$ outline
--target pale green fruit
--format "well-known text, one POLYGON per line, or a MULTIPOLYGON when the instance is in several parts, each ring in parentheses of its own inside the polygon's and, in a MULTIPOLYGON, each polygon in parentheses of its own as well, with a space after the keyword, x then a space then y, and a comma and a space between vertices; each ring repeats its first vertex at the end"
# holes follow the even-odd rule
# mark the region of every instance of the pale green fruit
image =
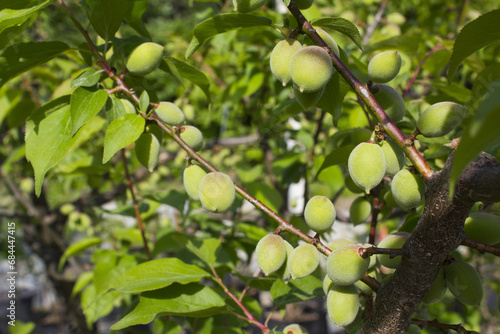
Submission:
POLYGON ((294 2, 298 8, 302 10, 307 9, 313 5, 314 0, 295 0, 294 2))
POLYGON ((409 210, 417 206, 421 201, 425 193, 425 184, 420 176, 412 173, 409 170, 405 169, 398 172, 393 178, 391 185, 391 189, 392 195, 395 201, 402 209, 409 210))
POLYGON ((275 273, 275 274, 283 280, 286 281, 292 278, 292 276, 290 272, 288 264, 288 260, 294 248, 288 241, 284 240, 286 248, 286 259, 283 264, 275 273))
POLYGON ((125 99, 119 99, 122 104, 124 107, 126 113, 136 113, 136 110, 134 106, 129 100, 125 99))
POLYGON ((475 268, 469 264, 461 260, 455 260, 454 262, 444 267, 446 282, 448 288, 457 299, 464 304, 471 305, 479 305, 483 297, 483 288, 481 279, 475 268))
POLYGON ((214 212, 224 212, 228 210, 234 201, 235 197, 235 187, 233 182, 229 176, 220 172, 210 172, 201 179, 199 186, 199 197, 202 204, 207 210, 214 212))
POLYGON ((63 215, 68 215, 75 211, 75 207, 74 205, 70 203, 65 203, 67 204, 63 204, 59 209, 60 211, 63 215))
MULTIPOLYGON (((387 236, 381 241, 377 247, 382 248, 394 248, 398 249, 403 247, 404 244, 407 240, 410 234, 406 232, 395 232, 387 236)), ((401 260, 401 256, 396 256, 391 259, 390 255, 384 254, 377 254, 377 258, 380 263, 381 264, 386 267, 393 269, 397 268, 401 260)))
POLYGON ((438 273, 434 281, 427 292, 422 301, 426 304, 430 304, 441 301, 447 289, 447 287, 443 268, 441 268, 438 273))
POLYGON ((160 148, 160 144, 156 136, 151 133, 142 133, 135 143, 135 150, 136 156, 139 162, 151 172, 152 172, 158 163, 160 148))
POLYGON ((189 146, 195 151, 197 151, 201 149, 203 145, 203 136, 200 130, 193 126, 185 125, 187 126, 182 126, 180 129, 180 138, 189 146))
POLYGON ((411 324, 405 333, 406 334, 420 334, 421 332, 421 331, 420 327, 414 324, 411 324))
POLYGON ((277 271, 284 263, 286 259, 286 247, 285 242, 281 236, 273 234, 269 234, 262 238, 258 243, 256 247, 255 253, 255 257, 258 267, 263 271, 266 276, 277 271))
POLYGON ((329 291, 327 297, 327 311, 330 319, 336 327, 340 327, 345 326, 351 323, 355 320, 359 310, 360 303, 358 293, 356 289, 353 285, 334 285, 329 291))
POLYGON ((466 236, 471 239, 484 243, 491 245, 495 245, 500 242, 500 216, 484 212, 478 212, 474 213, 471 213, 465 222, 464 229, 466 236))
POLYGON ((369 80, 376 83, 385 83, 390 81, 396 77, 401 67, 401 58, 397 51, 386 51, 378 54, 373 57, 370 61, 368 65, 368 70, 369 80))
POLYGON ((308 334, 308 331, 303 327, 297 324, 290 324, 283 329, 283 333, 286 334, 308 334))
POLYGON ((199 193, 199 185, 203 177, 208 174, 199 166, 197 165, 190 165, 184 169, 183 176, 183 183, 187 193, 190 198, 194 200, 200 200, 199 193))
POLYGON ((321 196, 313 196, 307 203, 304 212, 304 217, 307 224, 312 230, 318 233, 322 233, 330 229, 334 222, 336 217, 336 212, 335 208, 333 204, 327 197, 321 196))
POLYGON ((290 69, 291 58, 296 52, 302 48, 301 44, 298 40, 289 38, 284 40, 279 41, 273 49, 270 58, 270 67, 271 71, 275 78, 281 82, 285 86, 291 80, 290 69))
POLYGON ((371 143, 359 143, 350 154, 348 160, 348 164, 349 174, 356 185, 361 188, 367 193, 381 182, 385 174, 386 164, 382 149, 377 144, 371 143))
POLYGON ((370 216, 372 212, 371 204, 369 201, 362 197, 358 197, 357 199, 352 202, 350 209, 350 221, 355 225, 357 225, 366 222, 366 221, 370 216))
MULTIPOLYGON (((373 293, 373 290, 366 284, 363 281, 359 280, 355 282, 354 285, 360 292, 366 295, 369 295, 373 293)), ((365 273, 373 277, 376 277, 376 270, 375 268, 371 268, 365 273)), ((374 257, 375 259, 375 256, 371 256, 374 257)))
MULTIPOLYGON (((368 257, 370 260, 369 266, 368 268, 369 270, 376 266, 377 260, 377 259, 376 255, 372 255, 368 257)), ((369 248, 374 246, 373 244, 365 243, 360 245, 364 248, 369 248)))
POLYGON ((351 240, 341 238, 341 239, 332 240, 325 245, 332 251, 333 251, 341 246, 347 245, 350 244, 355 244, 355 242, 351 240))
POLYGON ((417 122, 417 127, 422 135, 429 138, 439 137, 447 134, 457 127, 465 116, 466 108, 463 106, 453 102, 440 102, 432 105, 425 110, 420 116, 417 122))
POLYGON ((320 253, 314 245, 310 244, 301 244, 293 250, 291 254, 287 261, 288 268, 293 278, 301 278, 305 277, 309 275, 318 267, 320 259, 320 253))
POLYGON ((295 85, 293 85, 293 91, 295 98, 300 105, 305 109, 303 110, 308 110, 316 105, 321 98, 323 94, 325 87, 322 88, 316 91, 310 92, 300 92, 299 88, 295 85))
POLYGON ((405 112, 405 106, 404 101, 402 97, 393 87, 386 85, 382 84, 378 84, 373 87, 378 87, 378 91, 373 94, 375 99, 391 120, 393 123, 397 123, 403 119, 405 112))
MULTIPOLYGON (((320 28, 315 28, 315 29, 318 34, 331 49, 339 58, 340 54, 339 48, 336 42, 331 35, 324 30, 320 28)), ((315 45, 312 40, 308 37, 307 36, 305 40, 307 45, 315 45)))
POLYGON ((394 198, 391 191, 387 191, 384 195, 383 199, 384 199, 386 205, 390 208, 400 208, 394 199, 394 198))
POLYGON ((241 13, 246 13, 257 10, 265 4, 267 0, 233 0, 233 4, 235 8, 235 10, 241 13))
POLYGON ((169 125, 177 126, 182 124, 185 122, 185 118, 184 114, 179 107, 174 104, 175 103, 162 101, 155 110, 156 114, 161 121, 169 125))
POLYGON ((327 84, 334 72, 332 61, 327 51, 321 47, 317 46, 308 46, 299 50, 292 56, 290 64, 290 74, 293 81, 299 88, 300 92, 310 92, 320 90, 327 84))
POLYGON ((386 163, 386 175, 392 177, 403 168, 405 161, 405 157, 404 153, 400 147, 391 139, 387 139, 382 142, 380 146, 384 154, 385 159, 386 163))
POLYGON ((360 250, 363 246, 356 244, 348 245, 341 246, 333 251, 327 258, 327 274, 334 284, 345 285, 353 284, 365 274, 369 266, 370 262, 370 258, 362 258, 360 250))
POLYGON ((128 59, 126 66, 129 72, 139 75, 144 75, 150 73, 156 69, 160 64, 162 60, 164 48, 163 46, 156 43, 148 42, 141 44, 133 50, 128 59))

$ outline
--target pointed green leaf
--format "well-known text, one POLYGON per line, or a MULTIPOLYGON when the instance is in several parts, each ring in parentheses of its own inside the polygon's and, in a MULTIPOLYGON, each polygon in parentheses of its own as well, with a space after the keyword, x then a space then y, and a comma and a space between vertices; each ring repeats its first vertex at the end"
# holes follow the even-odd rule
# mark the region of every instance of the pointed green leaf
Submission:
POLYGON ((185 57, 188 58, 202 45, 209 39, 215 35, 234 30, 259 26, 271 26, 272 22, 270 19, 249 14, 233 13, 226 14, 221 14, 210 18, 202 22, 195 27, 193 34, 194 35, 186 52, 185 57))
POLYGON ((343 101, 345 96, 349 90, 349 85, 341 78, 339 73, 335 72, 331 79, 327 84, 323 93, 320 99, 316 106, 331 114, 334 120, 338 120, 341 115, 341 110, 343 101))
POLYGON ((307 277, 292 280, 286 283, 281 280, 276 280, 270 291, 272 300, 278 305, 284 305, 298 302, 324 296, 324 292, 322 286, 322 282, 313 276, 307 276, 307 277))
POLYGON ((100 244, 102 241, 100 238, 96 237, 89 237, 91 238, 86 238, 79 241, 75 243, 68 247, 61 257, 60 262, 59 260, 58 270, 60 271, 62 268, 67 259, 68 258, 72 256, 76 255, 93 246, 100 244))
POLYGON ((221 240, 214 238, 208 238, 210 239, 198 240, 189 240, 186 246, 189 250, 206 263, 210 266, 213 266, 216 260, 217 254, 218 249, 221 244, 221 240))
POLYGON ((160 289, 168 286, 174 283, 186 284, 191 283, 198 282, 201 278, 210 276, 207 272, 193 265, 187 264, 176 258, 166 258, 146 262, 129 269, 113 284, 113 288, 124 292, 133 293, 160 289))
POLYGON ((117 151, 135 142, 144 130, 145 122, 144 118, 136 114, 126 114, 110 123, 105 135, 104 146, 103 163, 108 162, 114 155, 117 151))
POLYGON ((73 287, 71 294, 72 297, 77 294, 90 283, 92 282, 94 275, 93 271, 88 271, 81 274, 80 275, 77 280, 73 287))
POLYGON ((482 15, 476 19, 470 22, 463 27, 458 35, 454 44, 453 50, 447 75, 448 81, 452 80, 459 65, 465 58, 484 47, 496 41, 500 40, 500 9, 497 9, 482 15))
POLYGON ((133 5, 132 0, 82 0, 81 3, 85 8, 91 24, 99 35, 106 41, 111 40, 118 30, 122 22, 132 9, 133 5))
POLYGON ((71 96, 71 105, 70 109, 71 115, 71 135, 75 133, 84 125, 98 113, 105 104, 108 97, 108 93, 102 89, 81 87, 77 87, 73 92, 71 96))
POLYGON ((120 256, 113 252, 103 253, 103 255, 97 262, 94 268, 94 277, 93 281, 96 288, 96 294, 98 298, 107 293, 126 271, 137 265, 137 259, 131 255, 120 256))
POLYGON ((362 41, 361 37, 357 28, 354 24, 347 20, 343 18, 337 17, 324 17, 310 20, 310 24, 315 27, 319 27, 332 29, 338 31, 342 33, 352 40, 361 50, 363 50, 362 41))
POLYGON ((326 156, 321 166, 316 175, 320 175, 321 171, 331 166, 337 165, 340 164, 346 164, 348 160, 348 158, 351 152, 354 148, 354 145, 347 145, 336 149, 326 156))
POLYGON ((166 63, 170 72, 176 73, 180 76, 190 81, 194 84, 201 88, 207 97, 210 102, 210 96, 209 87, 210 83, 208 79, 205 74, 193 66, 185 62, 172 57, 163 57, 166 63), (171 68, 175 66, 175 70, 171 68))
POLYGON ((500 124, 500 80, 495 80, 488 89, 489 93, 480 104, 475 116, 469 126, 464 131, 454 157, 450 177, 450 195, 452 194, 456 182, 460 174, 470 161, 471 161, 483 150, 495 141, 500 139, 500 134, 498 130, 498 124, 500 124))
POLYGON ((70 85, 70 89, 73 89, 80 86, 85 87, 90 87, 94 86, 99 82, 101 71, 96 70, 96 69, 91 68, 86 70, 79 74, 76 78, 71 81, 70 85))
POLYGON ((129 313, 110 328, 113 330, 119 330, 131 326, 141 324, 147 324, 154 320, 158 315, 167 315, 197 317, 208 317, 225 311, 225 301, 215 292, 210 288, 195 284, 182 285, 178 284, 174 284, 170 286, 159 290, 142 293, 139 303, 133 311, 129 313))
POLYGON ((139 107, 142 112, 146 113, 150 104, 150 98, 148 93, 145 89, 140 96, 139 107))
POLYGON ((21 25, 33 15, 55 1, 51 0, 46 0, 35 6, 28 8, 17 9, 5 8, 0 11, 0 33, 6 29, 10 27, 17 26, 21 25))
POLYGON ((148 4, 148 0, 137 0, 133 2, 133 7, 126 16, 125 19, 128 24, 141 35, 150 39, 151 39, 150 35, 145 26, 142 18, 144 14, 147 9, 148 4))
POLYGON ((3 86, 6 82, 22 73, 23 73, 34 67, 38 66, 45 63, 61 53, 69 49, 68 45, 62 42, 31 42, 27 43, 20 43, 12 45, 6 48, 0 56, 0 68, 2 69, 0 72, 0 86, 3 86))
POLYGON ((70 113, 70 106, 67 104, 68 100, 66 96, 50 102, 35 111, 28 119, 26 123, 26 131, 25 135, 26 141, 26 159, 31 162, 35 175, 35 191, 38 197, 41 192, 41 188, 44 177, 48 170, 55 166, 66 154, 78 137, 78 134, 72 137, 70 134, 70 124, 71 120, 70 113))

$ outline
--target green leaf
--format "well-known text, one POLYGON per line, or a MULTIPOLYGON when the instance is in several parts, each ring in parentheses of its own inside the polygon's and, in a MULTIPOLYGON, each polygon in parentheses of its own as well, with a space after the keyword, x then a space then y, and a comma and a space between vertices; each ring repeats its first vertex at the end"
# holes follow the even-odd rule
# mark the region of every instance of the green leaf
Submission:
POLYGON ((253 196, 260 201, 265 205, 275 212, 278 212, 282 204, 282 197, 278 190, 264 183, 260 182, 255 182, 247 186, 247 191, 253 196))
POLYGON ((329 154, 327 155, 318 171, 316 175, 320 175, 321 171, 331 166, 337 165, 340 164, 346 164, 348 160, 348 158, 351 152, 354 148, 354 145, 347 145, 336 149, 329 154))
POLYGON ((90 87, 94 86, 99 82, 101 71, 96 70, 96 69, 91 68, 86 70, 79 74, 76 78, 71 81, 70 85, 70 89, 73 89, 80 86, 85 87, 90 87))
POLYGON ((176 190, 171 190, 165 194, 161 194, 147 195, 146 198, 150 199, 157 202, 171 206, 175 208, 179 211, 182 212, 186 202, 189 197, 185 192, 180 192, 176 190))
POLYGON ((150 98, 148 93, 145 89, 140 96, 139 103, 139 107, 142 112, 147 113, 148 108, 150 104, 150 98))
POLYGON ((342 33, 348 37, 363 51, 362 39, 357 28, 354 24, 347 20, 343 18, 337 17, 323 17, 311 20, 310 19, 310 24, 315 27, 319 27, 332 29, 338 31, 342 33))
POLYGON ((44 177, 48 170, 55 166, 66 154, 78 137, 78 134, 72 137, 70 133, 70 124, 71 120, 70 113, 70 107, 68 104, 68 97, 65 96, 56 100, 50 102, 36 110, 27 120, 25 137, 26 145, 26 159, 31 162, 35 175, 35 192, 38 197, 41 192, 41 188, 44 177))
POLYGON ((335 72, 331 79, 327 84, 323 93, 320 99, 317 104, 317 106, 332 115, 333 119, 337 120, 341 117, 342 105, 345 96, 351 87, 341 78, 339 73, 335 72))
POLYGON ((303 107, 299 103, 292 99, 288 99, 281 103, 273 110, 272 117, 268 118, 264 124, 262 128, 262 134, 264 135, 270 132, 277 132, 275 127, 280 126, 285 126, 281 124, 288 120, 288 118, 293 117, 304 111, 303 107))
POLYGON ((91 270, 86 272, 82 273, 78 278, 76 282, 73 287, 71 294, 72 297, 79 293, 83 288, 93 281, 94 274, 91 270))
POLYGON ((74 243, 66 249, 62 256, 61 256, 58 267, 59 272, 62 268, 67 259, 68 258, 72 256, 76 255, 91 247, 99 244, 102 242, 101 238, 95 237, 89 237, 91 238, 86 238, 74 243))
POLYGON ((500 124, 500 80, 495 80, 488 89, 489 93, 480 104, 477 111, 470 124, 464 131, 454 157, 450 177, 450 197, 453 193, 455 184, 460 174, 470 161, 471 161, 483 150, 489 145, 500 138, 500 134, 498 130, 498 124, 500 124))
POLYGON ((319 297, 324 296, 324 292, 322 286, 322 282, 313 276, 307 276, 307 277, 292 280, 286 283, 281 280, 276 280, 270 290, 271 296, 276 305, 284 305, 312 299, 319 297))
POLYGON ((106 42, 112 39, 118 30, 122 22, 131 11, 133 7, 133 3, 132 0, 82 0, 81 3, 85 8, 90 22, 100 37, 101 36, 106 42))
POLYGON ((221 243, 220 239, 212 238, 201 240, 189 240, 186 246, 186 248, 211 267, 213 266, 216 260, 217 256, 217 252, 221 243))
POLYGON ((144 130, 145 122, 144 118, 136 114, 126 114, 111 122, 106 132, 104 142, 104 146, 103 163, 108 162, 114 155, 117 151, 135 142, 144 130))
POLYGON ((96 290, 96 294, 97 298, 104 296, 113 286, 116 281, 129 269, 137 265, 137 260, 134 256, 130 255, 119 256, 118 254, 112 251, 103 251, 96 261, 97 262, 94 268, 94 276, 93 280, 96 290))
POLYGON ((113 330, 119 330, 131 326, 141 324, 147 324, 154 320, 158 315, 167 315, 197 317, 206 317, 221 313, 226 309, 224 300, 215 292, 210 288, 195 284, 181 285, 177 283, 165 288, 141 294, 139 303, 134 310, 129 313, 110 328, 113 330))
POLYGON ((210 276, 207 272, 193 265, 187 264, 176 258, 166 258, 146 262, 129 269, 113 284, 113 288, 124 292, 133 293, 160 289, 168 286, 174 283, 186 284, 191 283, 198 282, 201 278, 210 276))
POLYGON ((46 0, 35 6, 28 8, 19 9, 15 9, 5 8, 0 11, 0 33, 9 27, 20 26, 32 16, 47 6, 55 0, 46 0))
POLYGON ((108 121, 111 122, 126 114, 126 111, 124 106, 122 102, 117 98, 113 96, 109 96, 111 97, 106 101, 105 107, 105 111, 108 121))
POLYGON ((69 49, 69 47, 66 43, 53 41, 51 42, 38 42, 20 43, 9 46, 3 52, 0 57, 0 68, 2 69, 0 72, 0 86, 2 86, 11 79, 27 71, 32 68, 45 63, 61 53, 69 49))
POLYGON ((482 48, 496 41, 500 40, 500 9, 497 9, 483 15, 465 25, 461 30, 457 37, 454 45, 447 76, 449 83, 452 80, 460 63, 467 57, 482 48))
POLYGON ((71 96, 71 105, 70 109, 71 115, 71 135, 75 134, 78 130, 97 114, 105 104, 108 97, 108 93, 102 89, 81 87, 77 87, 73 92, 71 96))
POLYGON ((207 97, 210 102, 210 96, 209 87, 210 83, 208 79, 205 74, 193 66, 185 62, 172 57, 163 57, 167 65, 169 70, 192 82, 194 84, 201 88, 207 97))
POLYGON ((234 30, 259 26, 271 26, 272 22, 270 19, 249 14, 233 13, 229 13, 227 14, 221 14, 208 19, 202 22, 196 26, 193 33, 194 35, 186 52, 185 57, 188 58, 202 45, 209 39, 214 36, 223 33, 234 30))
POLYGON ((150 35, 145 26, 142 18, 144 14, 147 9, 148 4, 148 0, 135 0, 133 3, 133 7, 126 16, 125 19, 128 24, 141 35, 149 39, 151 39, 150 35))
POLYGON ((366 54, 379 50, 397 50, 412 53, 418 51, 419 44, 422 40, 420 35, 402 35, 389 38, 378 42, 372 45, 367 46, 365 50, 366 54))

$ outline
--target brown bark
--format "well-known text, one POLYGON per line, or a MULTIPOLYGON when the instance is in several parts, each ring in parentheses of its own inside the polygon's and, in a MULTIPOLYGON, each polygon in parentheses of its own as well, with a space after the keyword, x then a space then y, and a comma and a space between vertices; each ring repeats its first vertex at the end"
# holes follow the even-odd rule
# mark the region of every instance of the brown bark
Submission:
POLYGON ((449 201, 449 175, 453 153, 449 158, 443 170, 434 174, 428 181, 426 195, 426 203, 424 212, 417 225, 404 247, 408 252, 409 256, 403 257, 399 266, 390 280, 379 288, 376 299, 374 309, 359 334, 374 334, 378 333, 391 334, 404 333, 410 324, 412 315, 416 310, 442 265, 447 255, 458 247, 464 239, 463 225, 474 203, 478 201, 500 201, 500 163, 491 156, 483 153, 467 166, 458 180, 454 196, 449 201))

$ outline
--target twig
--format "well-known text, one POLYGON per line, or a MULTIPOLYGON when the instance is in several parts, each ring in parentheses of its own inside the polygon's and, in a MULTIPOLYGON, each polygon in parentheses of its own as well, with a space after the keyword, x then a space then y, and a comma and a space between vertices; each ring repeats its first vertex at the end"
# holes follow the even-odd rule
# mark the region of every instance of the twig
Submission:
POLYGON ((380 4, 380 6, 374 18, 374 20, 371 25, 367 28, 365 36, 363 39, 363 44, 367 44, 373 33, 380 22, 382 18, 383 13, 384 13, 386 8, 389 1, 390 0, 382 0, 380 4))
POLYGON ((148 259, 151 260, 152 258, 145 233, 144 226, 140 214, 139 205, 136 197, 135 192, 129 171, 128 167, 128 163, 125 154, 125 149, 122 149, 121 152, 125 173, 127 185, 131 193, 133 204, 135 214, 138 226, 141 234, 148 259))
POLYGON ((412 85, 415 81, 423 65, 430 56, 437 51, 441 49, 442 49, 442 45, 440 43, 436 44, 434 48, 428 52, 427 53, 424 58, 420 61, 411 78, 403 92, 402 95, 404 97, 406 96, 412 85))
POLYGON ((469 238, 465 237, 464 242, 463 240, 462 245, 475 249, 482 253, 490 253, 496 256, 500 256, 500 247, 497 247, 483 243, 473 240, 469 238))
POLYGON ((15 199, 23 205, 27 211, 28 216, 35 217, 39 218, 37 212, 36 207, 29 200, 25 198, 21 192, 19 190, 16 185, 8 176, 4 170, 0 168, 0 174, 3 180, 6 184, 13 194, 15 199))
POLYGON ((445 331, 449 329, 456 331, 458 333, 468 334, 474 332, 466 330, 461 324, 451 325, 453 324, 445 324, 441 323, 436 320, 427 321, 425 320, 415 319, 411 319, 412 324, 418 325, 418 326, 422 328, 428 326, 429 326, 441 329, 441 330, 445 331))

